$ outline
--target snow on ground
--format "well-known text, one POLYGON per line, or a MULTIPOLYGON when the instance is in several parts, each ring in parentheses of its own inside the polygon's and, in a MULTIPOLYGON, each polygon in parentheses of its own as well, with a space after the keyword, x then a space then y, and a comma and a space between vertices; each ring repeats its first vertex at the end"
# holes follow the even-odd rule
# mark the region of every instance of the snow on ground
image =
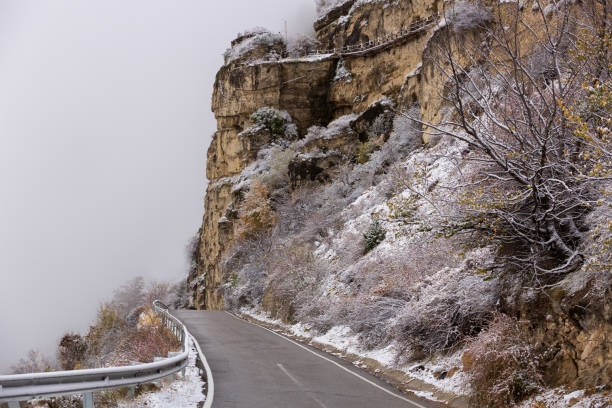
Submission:
POLYGON ((530 408, 535 407, 558 408, 564 408, 568 407, 577 408, 608 408, 612 407, 612 397, 602 395, 601 393, 589 394, 585 390, 571 391, 564 388, 556 388, 542 393, 523 402, 516 408, 530 408))
POLYGON ((140 395, 132 400, 121 401, 118 406, 120 408, 165 408, 169 407, 178 408, 194 408, 199 406, 205 399, 203 392, 204 381, 201 379, 200 370, 196 365, 197 352, 192 346, 189 356, 189 364, 185 372, 185 379, 179 373, 174 381, 163 380, 161 390, 154 392, 148 392, 140 395))

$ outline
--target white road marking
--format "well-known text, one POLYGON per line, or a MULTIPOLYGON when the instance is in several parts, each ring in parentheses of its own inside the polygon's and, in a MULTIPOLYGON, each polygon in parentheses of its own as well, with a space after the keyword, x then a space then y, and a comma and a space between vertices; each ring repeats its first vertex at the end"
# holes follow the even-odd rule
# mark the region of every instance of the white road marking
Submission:
POLYGON ((314 396, 310 394, 312 393, 308 391, 307 391, 300 381, 297 380, 294 376, 290 374, 286 368, 281 364, 277 362, 277 365, 281 370, 284 373, 303 391, 308 394, 309 394, 308 396, 313 400, 322 408, 328 408, 327 406, 314 396))
POLYGON ((316 356, 333 364, 337 366, 343 370, 351 374, 365 382, 377 388, 394 397, 409 403, 418 408, 428 408, 418 403, 413 401, 412 401, 385 388, 377 384, 372 381, 332 360, 311 350, 305 346, 295 341, 277 333, 267 328, 262 326, 240 318, 231 313, 226 311, 226 313, 236 319, 262 328, 286 340, 316 356))

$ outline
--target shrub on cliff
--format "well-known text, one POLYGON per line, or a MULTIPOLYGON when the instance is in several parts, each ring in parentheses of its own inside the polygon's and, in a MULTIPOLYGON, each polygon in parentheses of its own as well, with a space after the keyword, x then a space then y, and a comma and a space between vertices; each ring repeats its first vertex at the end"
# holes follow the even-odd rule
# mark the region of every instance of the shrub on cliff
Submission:
POLYGON ((16 364, 11 366, 11 372, 14 374, 24 374, 40 372, 54 371, 56 367, 55 363, 50 360, 46 357, 41 354, 39 350, 30 350, 26 357, 20 359, 16 364))
POLYGON ((492 257, 492 247, 472 251, 465 255, 465 259, 460 265, 453 268, 444 268, 415 284, 407 293, 408 301, 406 305, 398 314, 394 325, 395 337, 409 351, 430 354, 452 350, 462 344, 466 339, 479 333, 489 319, 500 297, 500 282, 496 279, 485 280, 478 272, 486 268, 492 257))
POLYGON ((264 295, 265 281, 268 275, 268 268, 273 242, 269 233, 264 233, 250 237, 234 244, 224 258, 222 264, 224 277, 226 282, 223 295, 226 308, 230 310, 235 310, 247 305, 252 305, 260 302, 264 295))
POLYGON ((287 186, 289 182, 289 164, 296 155, 296 151, 290 148, 284 149, 277 147, 272 149, 271 156, 269 162, 269 167, 268 171, 261 175, 260 179, 263 184, 271 191, 275 190, 284 186, 287 186))
POLYGON ((297 138, 297 128, 292 122, 292 118, 286 111, 282 111, 271 107, 262 107, 251 115, 251 120, 255 124, 264 126, 274 137, 283 137, 289 139, 297 138))
POLYGON ((87 367, 94 367, 103 366, 108 362, 114 351, 116 345, 128 326, 126 320, 121 317, 119 310, 116 306, 110 303, 104 303, 99 308, 94 325, 89 327, 89 331, 85 338, 87 343, 86 364, 87 367))
POLYGON ((321 296, 318 292, 322 281, 328 274, 329 263, 314 256, 312 245, 295 242, 289 242, 279 245, 271 255, 269 267, 269 277, 267 282, 266 293, 264 297, 264 306, 278 317, 288 321, 293 320, 295 312, 312 300, 321 296))
POLYGON ((277 60, 282 57, 286 49, 285 39, 279 34, 273 33, 263 28, 256 28, 239 34, 237 39, 232 42, 232 47, 226 50, 224 54, 225 64, 229 64, 236 61, 243 59, 247 62, 255 60, 277 60))
POLYGON ((336 7, 337 7, 351 0, 315 0, 316 7, 317 13, 319 17, 324 16, 336 7))
POLYGON ((248 192, 245 196, 238 211, 239 221, 238 219, 237 235, 239 239, 246 239, 255 237, 256 235, 270 231, 276 225, 277 221, 276 215, 268 203, 268 190, 259 180, 255 180, 252 184, 248 192))
POLYGON ((492 21, 492 15, 490 10, 481 4, 475 2, 463 1, 458 1, 449 8, 446 12, 446 21, 451 24, 454 32, 459 33, 477 29, 483 28, 492 21))
POLYGON ((164 357, 168 355, 168 352, 178 350, 181 346, 177 338, 165 327, 159 325, 152 325, 129 331, 126 334, 117 345, 117 351, 114 360, 114 364, 127 364, 131 361, 145 362, 153 362, 155 357, 164 357))
POLYGON ((317 50, 320 44, 317 39, 311 36, 303 35, 299 35, 291 40, 288 46, 288 52, 289 56, 295 58, 308 55, 313 53, 317 50))
POLYGON ((380 221, 376 219, 370 225, 366 231, 363 236, 364 240, 364 253, 367 253, 373 249, 385 239, 386 235, 386 231, 380 223, 380 221))
POLYGON ((504 314, 497 313, 486 330, 480 333, 469 345, 464 355, 464 362, 469 362, 464 369, 471 375, 472 397, 472 402, 477 406, 493 408, 509 406, 521 400, 536 390, 541 381, 537 368, 538 360, 527 336, 517 320, 504 314))

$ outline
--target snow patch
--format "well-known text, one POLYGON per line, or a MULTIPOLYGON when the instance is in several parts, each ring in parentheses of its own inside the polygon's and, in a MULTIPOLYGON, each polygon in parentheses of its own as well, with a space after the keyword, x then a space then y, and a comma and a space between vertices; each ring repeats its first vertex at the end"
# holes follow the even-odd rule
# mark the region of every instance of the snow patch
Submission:
POLYGON ((338 63, 334 79, 333 80, 334 82, 343 81, 347 83, 351 83, 353 78, 351 72, 347 69, 345 65, 344 60, 340 60, 338 63))
POLYGON ((591 394, 584 390, 578 390, 572 391, 563 387, 547 390, 518 404, 516 408, 530 408, 536 406, 543 406, 547 408, 565 408, 570 406, 573 408, 608 408, 612 407, 612 398, 601 393, 597 393, 591 394))
POLYGON ((200 370, 196 365, 197 353, 194 347, 191 347, 189 354, 189 363, 185 370, 185 377, 178 376, 177 380, 171 381, 163 380, 161 389, 156 392, 148 392, 140 395, 132 400, 119 401, 118 408, 165 408, 169 407, 180 408, 196 408, 200 402, 204 401, 206 397, 203 393, 204 382, 201 377, 200 370))

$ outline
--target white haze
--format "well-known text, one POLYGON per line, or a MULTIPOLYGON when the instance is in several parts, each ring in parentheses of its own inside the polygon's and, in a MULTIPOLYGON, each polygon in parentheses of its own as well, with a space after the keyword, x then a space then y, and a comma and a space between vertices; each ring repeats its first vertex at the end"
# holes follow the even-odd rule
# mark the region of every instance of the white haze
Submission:
POLYGON ((61 334, 68 330, 84 333, 100 302, 110 297, 114 288, 128 279, 139 275, 158 280, 178 280, 186 274, 185 245, 201 224, 205 183, 205 152, 216 124, 209 108, 215 74, 222 62, 222 53, 237 33, 253 26, 262 26, 281 32, 287 19, 290 33, 310 31, 315 12, 313 0, 230 0, 226 1, 192 0, 48 0, 0 0, 0 373, 33 347, 51 355, 61 334))

